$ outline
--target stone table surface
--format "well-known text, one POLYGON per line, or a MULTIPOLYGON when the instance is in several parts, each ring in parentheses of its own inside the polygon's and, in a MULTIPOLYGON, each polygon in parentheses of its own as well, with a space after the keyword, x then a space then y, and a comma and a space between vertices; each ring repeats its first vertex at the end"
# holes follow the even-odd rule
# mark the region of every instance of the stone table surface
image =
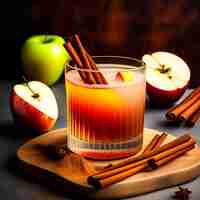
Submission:
MULTIPOLYGON (((46 199, 51 200, 56 200, 79 199, 68 192, 65 194, 58 193, 41 183, 33 179, 31 179, 23 173, 23 169, 19 167, 16 156, 16 152, 19 147, 28 140, 36 136, 30 135, 29 133, 15 127, 12 118, 9 106, 9 96, 12 86, 16 82, 12 81, 1 80, 0 83, 0 199, 7 200, 42 200, 46 199)), ((200 140, 200 121, 194 127, 190 128, 173 125, 167 122, 164 115, 167 109, 162 109, 148 108, 145 113, 145 127, 162 131, 168 132, 176 136, 178 136, 190 130, 199 142, 200 140)), ((52 88, 58 101, 59 111, 59 117, 53 129, 65 127, 65 116, 66 112, 65 105, 65 100, 64 85, 63 81, 58 82, 52 88)), ((126 199, 143 200, 169 200, 177 187, 173 187, 164 189, 146 194, 126 199)), ((200 177, 199 177, 187 183, 183 184, 184 187, 188 187, 192 191, 191 200, 199 200, 200 196, 200 177)), ((183 97, 187 95, 191 91, 187 90, 183 97)))

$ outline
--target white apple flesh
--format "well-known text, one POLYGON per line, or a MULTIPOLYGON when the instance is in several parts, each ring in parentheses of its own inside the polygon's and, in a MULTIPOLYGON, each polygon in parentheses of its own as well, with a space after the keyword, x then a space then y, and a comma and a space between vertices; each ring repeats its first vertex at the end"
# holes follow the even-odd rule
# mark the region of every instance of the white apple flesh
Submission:
POLYGON ((24 125, 24 126, 32 129, 38 132, 42 132, 47 131, 53 127, 58 117, 58 108, 56 99, 52 91, 48 86, 41 82, 37 81, 32 81, 27 84, 18 84, 13 87, 10 99, 11 108, 13 115, 17 122, 19 122, 24 125))
POLYGON ((174 54, 167 52, 156 52, 151 55, 144 55, 142 59, 146 64, 146 76, 147 88, 147 92, 149 95, 150 99, 154 104, 159 105, 168 105, 173 103, 179 99, 185 91, 187 87, 190 80, 190 70, 187 64, 179 57, 174 54))

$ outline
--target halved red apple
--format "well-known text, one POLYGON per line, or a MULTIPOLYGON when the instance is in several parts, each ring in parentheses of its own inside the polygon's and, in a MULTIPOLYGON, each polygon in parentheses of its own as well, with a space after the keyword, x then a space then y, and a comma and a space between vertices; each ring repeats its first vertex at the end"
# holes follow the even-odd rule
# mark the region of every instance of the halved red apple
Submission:
POLYGON ((148 54, 144 55, 142 59, 145 62, 146 66, 146 73, 147 91, 148 95, 149 93, 150 101, 157 105, 162 106, 171 104, 178 100, 182 95, 185 91, 187 87, 190 80, 190 69, 184 60, 179 57, 176 55, 168 52, 164 52, 160 51, 161 52, 156 52, 150 55, 148 54))
POLYGON ((14 119, 18 122, 24 126, 32 129, 40 133, 48 130, 53 127, 58 117, 58 108, 56 99, 53 92, 52 91, 47 85, 41 82, 37 81, 33 81, 23 84, 18 84, 13 87, 11 92, 10 101, 11 110, 13 114, 14 119))

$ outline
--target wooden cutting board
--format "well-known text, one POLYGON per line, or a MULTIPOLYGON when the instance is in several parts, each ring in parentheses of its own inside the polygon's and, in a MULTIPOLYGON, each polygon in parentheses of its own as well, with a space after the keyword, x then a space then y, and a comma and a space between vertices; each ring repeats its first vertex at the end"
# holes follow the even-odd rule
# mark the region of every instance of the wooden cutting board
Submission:
MULTIPOLYGON (((74 153, 70 152, 63 159, 57 160, 50 159, 39 147, 46 145, 62 144, 66 143, 66 136, 67 130, 64 128, 51 131, 35 138, 29 141, 20 147, 17 152, 17 156, 23 165, 24 169, 32 169, 28 172, 33 175, 33 178, 42 177, 45 179, 45 183, 56 185, 63 190, 74 193, 74 190, 77 194, 77 189, 81 189, 79 191, 83 195, 89 196, 98 199, 105 199, 122 198, 134 196, 183 183, 192 179, 200 175, 200 148, 196 147, 181 157, 158 169, 150 172, 142 172, 137 174, 107 188, 103 189, 97 190, 88 185, 86 180, 88 175, 98 169, 111 163, 118 162, 122 160, 108 161, 97 161, 85 159, 74 153)), ((150 129, 144 129, 144 141, 143 148, 148 144, 155 134, 162 134, 158 131, 150 129)), ((168 142, 176 137, 169 134, 166 140, 168 142)))

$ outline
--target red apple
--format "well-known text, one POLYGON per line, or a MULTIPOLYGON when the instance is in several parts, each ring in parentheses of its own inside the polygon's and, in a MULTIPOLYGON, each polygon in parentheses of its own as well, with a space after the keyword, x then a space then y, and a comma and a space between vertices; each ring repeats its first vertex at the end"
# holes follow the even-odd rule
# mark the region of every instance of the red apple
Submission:
POLYGON ((147 54, 143 56, 143 60, 146 64, 146 72, 147 92, 150 98, 150 101, 154 104, 160 106, 170 105, 179 99, 185 91, 187 87, 190 80, 190 69, 184 60, 177 56, 177 55, 167 52, 163 52, 159 51, 161 52, 156 52, 151 55, 147 54))
POLYGON ((41 82, 37 81, 33 81, 26 83, 22 84, 18 84, 13 87, 11 92, 10 101, 11 110, 13 114, 14 119, 22 125, 40 133, 48 130, 52 128, 54 125, 58 117, 58 108, 56 99, 51 89, 45 84, 41 82))

